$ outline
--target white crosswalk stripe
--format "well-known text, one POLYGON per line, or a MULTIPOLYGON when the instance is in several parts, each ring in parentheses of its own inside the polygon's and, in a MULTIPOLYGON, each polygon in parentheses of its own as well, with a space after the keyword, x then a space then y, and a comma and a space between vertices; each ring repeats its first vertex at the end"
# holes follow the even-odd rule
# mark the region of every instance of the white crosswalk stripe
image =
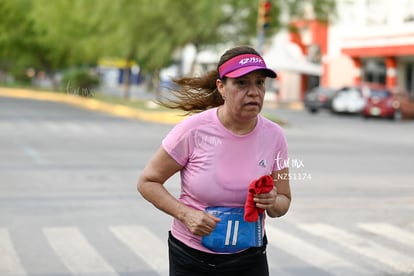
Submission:
POLYGON ((94 275, 107 276, 118 275, 115 271, 94 248, 77 228, 73 227, 58 227, 54 228, 45 228, 43 231, 52 248, 60 258, 70 272, 76 275, 94 275))
POLYGON ((409 246, 414 247, 414 234, 411 233, 407 231, 386 223, 361 223, 357 226, 365 230, 373 233, 387 238, 391 240, 396 241, 402 244, 409 246))
POLYGON ((15 249, 9 233, 6 229, 0 227, 0 275, 17 276, 22 276, 27 275, 26 271, 25 271, 15 249))
POLYGON ((316 224, 299 224, 298 227, 314 235, 327 239, 344 247, 352 251, 381 263, 385 264, 399 272, 406 273, 414 272, 414 258, 403 254, 379 244, 337 228, 324 224, 314 223, 316 224))
MULTIPOLYGON (((294 266, 312 267, 317 271, 322 271, 332 275, 376 275, 380 273, 389 274, 414 273, 414 255, 405 250, 412 246, 412 230, 403 229, 387 223, 361 223, 354 225, 370 234, 377 236, 372 236, 375 242, 362 233, 346 229, 340 229, 328 224, 313 223, 313 224, 294 223, 287 226, 296 228, 294 232, 289 232, 285 225, 282 231, 269 223, 265 226, 269 242, 269 252, 276 250, 287 260, 291 259, 294 266), (391 248, 394 242, 395 247, 391 248)), ((107 251, 104 256, 110 259, 105 259, 83 233, 81 228, 75 227, 49 227, 42 228, 43 232, 52 254, 60 260, 60 266, 65 265, 66 271, 59 272, 64 275, 68 270, 72 275, 111 276, 131 272, 130 268, 126 268, 115 261, 120 257, 112 259, 107 251)), ((112 225, 106 229, 110 237, 124 245, 115 251, 121 255, 124 250, 126 256, 137 257, 145 263, 147 268, 140 266, 131 269, 135 273, 147 271, 161 275, 168 275, 168 249, 167 242, 157 235, 146 226, 138 225, 112 225)), ((25 257, 27 253, 19 255, 19 251, 15 247, 12 237, 6 228, 0 228, 0 275, 17 276, 25 276, 30 274, 31 270, 22 264, 31 265, 25 257)), ((271 273, 278 272, 284 275, 301 275, 299 271, 291 270, 291 264, 275 263, 270 264, 271 273)), ((26 250, 19 244, 19 250, 26 250)), ((40 252, 45 249, 35 248, 40 252)), ((28 248, 34 249, 29 244, 28 248)), ((132 261, 131 266, 135 265, 132 261)))
POLYGON ((116 237, 138 256, 142 259, 155 271, 161 275, 167 275, 168 269, 168 249, 167 244, 160 239, 146 228, 142 226, 136 225, 130 226, 111 226, 110 229, 116 237))
POLYGON ((300 238, 277 229, 269 225, 266 225, 266 233, 269 238, 269 244, 278 248, 322 270, 330 272, 334 275, 349 275, 350 271, 357 271, 359 270, 360 274, 367 274, 367 271, 363 272, 352 264, 349 262, 326 251, 317 246, 311 244, 300 238))

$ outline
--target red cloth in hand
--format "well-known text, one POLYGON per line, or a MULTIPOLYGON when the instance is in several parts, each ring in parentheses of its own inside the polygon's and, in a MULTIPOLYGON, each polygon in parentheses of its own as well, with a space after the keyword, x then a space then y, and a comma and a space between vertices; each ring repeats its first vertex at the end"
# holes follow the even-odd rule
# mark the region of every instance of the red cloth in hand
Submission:
POLYGON ((264 209, 256 207, 256 205, 253 199, 255 194, 268 193, 273 189, 274 185, 273 178, 269 175, 265 175, 251 182, 249 186, 247 198, 245 203, 245 207, 244 220, 248 222, 257 222, 259 214, 263 213, 264 209))

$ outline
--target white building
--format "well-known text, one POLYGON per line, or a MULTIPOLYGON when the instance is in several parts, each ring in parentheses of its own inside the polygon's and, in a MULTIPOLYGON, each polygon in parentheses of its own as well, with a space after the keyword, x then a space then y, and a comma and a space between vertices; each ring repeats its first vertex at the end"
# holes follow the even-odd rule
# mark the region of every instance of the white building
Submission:
MULTIPOLYGON (((272 48, 279 47, 283 43, 288 44, 294 42, 302 51, 301 59, 309 59, 314 56, 313 49, 319 50, 321 72, 319 84, 323 86, 337 87, 364 82, 374 82, 393 87, 397 86, 405 89, 414 96, 414 1, 410 0, 337 0, 337 18, 329 26, 325 26, 312 19, 299 20, 291 22, 299 29, 299 33, 292 33, 282 42, 278 42, 278 46, 272 46, 272 48)), ((279 101, 301 100, 308 89, 315 85, 314 78, 309 75, 317 75, 314 70, 312 74, 304 70, 286 70, 282 64, 287 63, 280 58, 273 57, 272 66, 281 73, 279 101)), ((302 69, 309 68, 308 63, 301 65, 302 69)))
MULTIPOLYGON (((339 18, 337 22, 329 28, 328 57, 329 66, 334 73, 335 67, 346 68, 335 62, 340 58, 344 56, 352 60, 352 78, 354 82, 364 81, 380 83, 392 87, 397 86, 405 89, 414 95, 414 1, 408 0, 359 0, 340 0, 337 5, 339 18)), ((339 71, 334 74, 330 72, 330 77, 328 83, 333 86, 341 84, 339 71)))

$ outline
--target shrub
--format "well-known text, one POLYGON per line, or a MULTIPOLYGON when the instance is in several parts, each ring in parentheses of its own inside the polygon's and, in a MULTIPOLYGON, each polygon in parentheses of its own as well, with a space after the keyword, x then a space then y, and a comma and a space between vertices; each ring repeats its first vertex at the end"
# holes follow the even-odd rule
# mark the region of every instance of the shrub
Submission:
POLYGON ((61 81, 61 85, 62 89, 69 93, 81 96, 88 97, 93 95, 93 89, 99 85, 100 81, 98 76, 90 72, 90 70, 84 69, 74 69, 66 72, 63 76, 61 81))

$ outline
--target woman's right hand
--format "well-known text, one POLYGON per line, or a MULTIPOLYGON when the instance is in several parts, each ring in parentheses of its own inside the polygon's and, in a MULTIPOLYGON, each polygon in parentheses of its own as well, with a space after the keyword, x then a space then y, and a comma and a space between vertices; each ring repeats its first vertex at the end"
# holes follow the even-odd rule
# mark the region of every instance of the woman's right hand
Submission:
POLYGON ((216 225, 220 220, 220 219, 212 215, 202 211, 193 209, 189 209, 185 214, 182 220, 183 224, 184 223, 193 235, 203 236, 208 235, 215 229, 216 225))

